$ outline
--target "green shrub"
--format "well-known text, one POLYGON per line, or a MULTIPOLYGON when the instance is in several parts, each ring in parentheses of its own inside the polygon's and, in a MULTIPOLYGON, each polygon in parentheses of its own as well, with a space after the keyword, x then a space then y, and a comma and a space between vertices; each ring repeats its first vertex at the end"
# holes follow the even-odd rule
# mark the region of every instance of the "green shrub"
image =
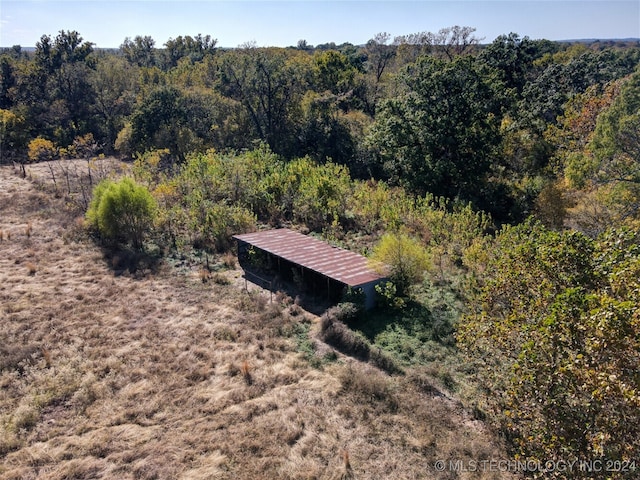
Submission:
POLYGON ((191 209, 191 219, 190 230, 196 233, 195 246, 209 250, 222 252, 228 250, 233 245, 232 236, 236 234, 249 232, 256 229, 256 216, 246 208, 235 205, 228 205, 223 202, 216 202, 204 201, 201 205, 195 206, 191 209))
POLYGON ((97 229, 102 236, 107 239, 131 244, 135 249, 141 249, 146 236, 152 227, 156 215, 157 207, 156 202, 146 187, 140 185, 130 178, 124 178, 118 182, 107 180, 100 182, 95 188, 86 216, 90 225, 97 229))
POLYGON ((403 309, 406 305, 405 299, 398 296, 397 293, 397 287, 392 281, 386 281, 375 285, 375 291, 376 291, 379 304, 387 308, 396 309, 403 309))
POLYGON ((398 297, 406 296, 410 286, 421 281, 425 272, 431 265, 429 255, 420 241, 404 233, 387 233, 381 239, 372 252, 371 259, 374 267, 382 273, 388 273, 390 279, 396 289, 396 293, 398 297))

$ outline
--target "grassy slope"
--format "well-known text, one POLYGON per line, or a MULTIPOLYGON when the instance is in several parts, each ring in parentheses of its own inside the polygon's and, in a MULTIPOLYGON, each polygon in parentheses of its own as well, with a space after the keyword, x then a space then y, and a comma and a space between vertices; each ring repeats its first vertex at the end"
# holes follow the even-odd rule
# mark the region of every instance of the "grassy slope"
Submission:
MULTIPOLYGON (((311 323, 312 336, 318 319, 293 307, 269 306, 261 295, 250 296, 236 285, 202 284, 196 272, 184 275, 165 265, 136 279, 129 275, 116 276, 100 250, 83 236, 75 221, 65 213, 64 202, 18 178, 10 167, 0 167, 0 386, 0 479, 123 478, 297 478, 508 478, 508 474, 492 472, 436 472, 431 466, 438 459, 484 460, 506 458, 496 439, 448 396, 420 387, 410 376, 390 377, 343 356, 319 369, 311 367, 308 344, 318 342, 312 337, 301 352, 299 321, 311 323), (350 468, 345 468, 344 452, 348 453, 350 468)), ((236 278, 240 272, 223 273, 236 278)))

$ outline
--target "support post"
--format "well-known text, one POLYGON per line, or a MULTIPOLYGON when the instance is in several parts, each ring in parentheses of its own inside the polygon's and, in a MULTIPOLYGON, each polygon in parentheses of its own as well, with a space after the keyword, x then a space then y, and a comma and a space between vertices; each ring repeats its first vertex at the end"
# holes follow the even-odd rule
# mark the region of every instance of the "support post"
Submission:
POLYGON ((331 278, 327 277, 327 297, 329 302, 331 301, 330 288, 330 279, 331 278))

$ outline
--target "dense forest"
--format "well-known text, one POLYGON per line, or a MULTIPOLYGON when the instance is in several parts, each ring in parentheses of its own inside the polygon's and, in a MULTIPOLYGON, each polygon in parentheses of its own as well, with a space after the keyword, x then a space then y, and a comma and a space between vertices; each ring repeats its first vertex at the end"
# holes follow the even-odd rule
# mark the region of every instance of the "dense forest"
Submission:
MULTIPOLYGON (((386 306, 366 323, 361 318, 353 323, 371 342, 393 353, 401 364, 411 365, 449 354, 466 358, 456 377, 442 374, 454 391, 467 381, 479 386, 473 400, 478 416, 496 424, 515 453, 523 458, 640 461, 640 210, 640 42, 561 43, 506 34, 482 44, 471 27, 456 27, 395 37, 380 32, 364 45, 308 45, 304 40, 289 48, 263 48, 250 44, 222 50, 209 35, 181 36, 158 47, 151 37, 126 38, 118 51, 97 50, 76 31, 43 36, 32 53, 15 46, 0 55, 1 161, 27 163, 116 156, 131 161, 133 180, 101 182, 91 202, 84 194, 81 198, 89 222, 108 237, 142 248, 148 239, 171 250, 192 248, 219 253, 231 248, 230 235, 265 225, 293 224, 391 264, 393 282, 381 294, 386 306), (104 218, 100 199, 127 190, 146 221, 127 226, 104 218)), ((617 470, 607 478, 633 478, 636 473, 617 470)))
MULTIPOLYGON (((618 172, 622 158, 634 157, 634 75, 640 56, 638 45, 621 43, 562 44, 508 34, 482 46, 470 27, 451 27, 436 33, 425 32, 391 39, 389 34, 379 33, 364 46, 324 44, 314 48, 301 41, 296 48, 259 48, 251 44, 232 50, 216 49, 216 40, 203 35, 171 38, 159 49, 151 37, 126 38, 118 51, 96 50, 76 32, 61 31, 56 37, 43 36, 32 53, 17 47, 4 50, 1 60, 2 157, 26 158, 29 145, 35 140, 46 141, 42 158, 98 154, 133 156, 168 148, 172 163, 183 164, 188 156, 213 150, 223 153, 248 151, 263 143, 284 162, 300 158, 346 166, 352 178, 380 180, 414 194, 459 199, 491 214, 498 223, 518 222, 535 212, 548 223, 562 224, 558 202, 549 201, 553 195, 584 211, 571 217, 577 223, 589 222, 585 210, 602 206, 603 215, 629 215, 611 191, 613 182, 638 179, 633 170, 618 172), (586 194, 585 185, 608 186, 608 192, 586 194), (584 194, 577 199, 575 186, 584 194)), ((595 232, 600 225, 582 225, 595 232)))

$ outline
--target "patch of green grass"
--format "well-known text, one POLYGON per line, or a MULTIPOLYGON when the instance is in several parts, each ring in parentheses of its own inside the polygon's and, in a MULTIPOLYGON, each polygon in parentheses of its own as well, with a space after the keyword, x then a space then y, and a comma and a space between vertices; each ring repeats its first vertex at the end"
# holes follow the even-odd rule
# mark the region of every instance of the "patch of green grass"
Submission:
POLYGON ((450 285, 434 285, 426 280, 414 293, 413 298, 401 309, 379 309, 362 313, 357 320, 350 323, 350 327, 362 333, 371 343, 393 354, 406 365, 430 363, 436 357, 455 352, 455 328, 464 307, 460 294, 450 285))
POLYGON ((318 355, 315 342, 309 337, 310 323, 302 322, 295 325, 294 330, 294 335, 296 342, 298 351, 302 353, 311 366, 319 369, 326 365, 334 362, 338 359, 337 355, 334 351, 330 351, 321 356, 318 355))
POLYGON ((455 337, 455 328, 464 310, 463 296, 454 281, 447 283, 440 282, 436 284, 426 280, 423 284, 414 289, 412 297, 403 309, 378 309, 364 312, 354 321, 349 322, 349 327, 363 335, 371 344, 385 352, 402 365, 425 371, 449 390, 457 391, 462 384, 468 384, 469 368, 466 360, 456 348, 455 337))

